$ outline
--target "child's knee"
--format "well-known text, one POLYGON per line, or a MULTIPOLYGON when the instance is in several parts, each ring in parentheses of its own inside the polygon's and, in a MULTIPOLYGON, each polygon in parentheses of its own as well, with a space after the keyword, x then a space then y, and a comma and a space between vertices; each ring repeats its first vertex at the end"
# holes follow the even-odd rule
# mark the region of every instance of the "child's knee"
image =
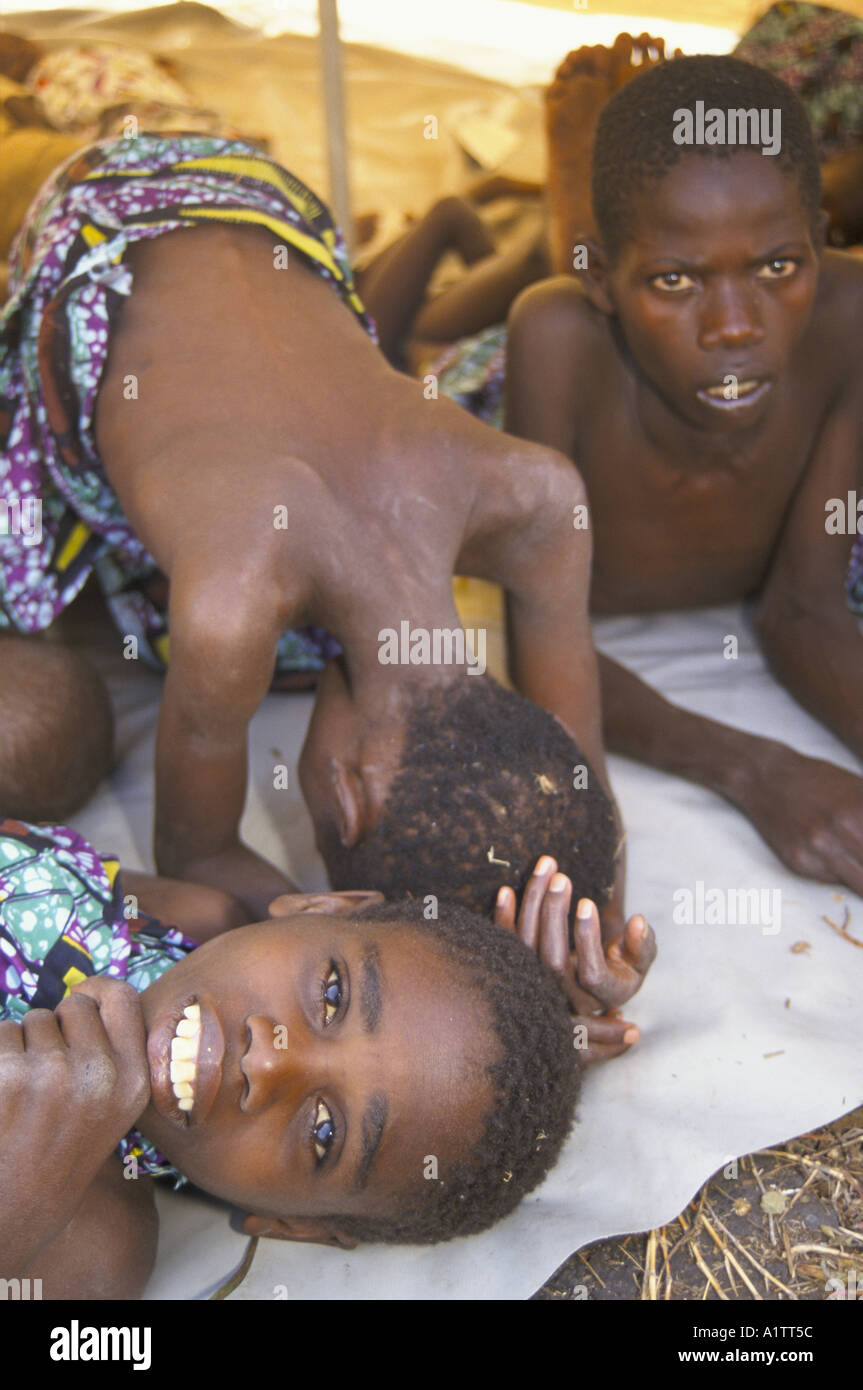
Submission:
POLYGON ((0 708, 4 714, 0 723, 0 814, 31 821, 64 820, 87 801, 110 770, 113 762, 113 719, 109 696, 100 675, 82 658, 70 649, 34 638, 4 635, 0 640, 0 708))

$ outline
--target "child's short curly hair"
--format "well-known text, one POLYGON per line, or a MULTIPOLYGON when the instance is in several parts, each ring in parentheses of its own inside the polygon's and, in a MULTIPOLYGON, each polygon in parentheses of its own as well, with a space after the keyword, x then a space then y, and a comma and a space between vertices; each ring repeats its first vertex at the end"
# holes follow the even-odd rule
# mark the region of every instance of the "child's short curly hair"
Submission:
POLYGON ((759 145, 727 144, 682 145, 674 142, 675 113, 681 109, 694 110, 696 101, 702 101, 705 108, 775 110, 781 111, 781 150, 769 163, 776 163, 798 181, 802 203, 814 228, 821 202, 821 175, 814 139, 804 105, 789 86, 770 72, 731 56, 699 55, 670 60, 650 68, 622 87, 602 110, 593 146, 592 197, 599 234, 606 252, 614 261, 633 231, 636 195, 660 181, 684 156, 694 153, 704 157, 728 157, 738 151, 759 150, 759 145))
POLYGON ((530 701, 484 677, 468 681, 457 690, 437 689, 419 694, 410 714, 402 760, 377 827, 354 847, 345 847, 335 834, 319 844, 334 888, 374 888, 390 899, 438 894, 457 900, 478 913, 491 914, 500 886, 510 885, 519 893, 526 885, 540 852, 550 854, 573 880, 575 897, 587 896, 602 906, 614 881, 617 833, 612 803, 581 751, 554 717, 530 701))
POLYGON ((461 904, 440 901, 438 920, 426 920, 421 902, 408 901, 367 908, 356 920, 408 925, 423 931, 432 945, 461 968, 466 983, 492 1015, 498 1056, 488 1069, 495 1097, 478 1144, 458 1162, 441 1167, 437 1179, 422 1180, 401 1209, 386 1217, 363 1218, 334 1215, 329 1220, 360 1241, 399 1243, 433 1243, 481 1231, 509 1213, 539 1183, 556 1160, 572 1124, 582 1071, 568 1005, 561 983, 515 935, 466 910, 461 904))

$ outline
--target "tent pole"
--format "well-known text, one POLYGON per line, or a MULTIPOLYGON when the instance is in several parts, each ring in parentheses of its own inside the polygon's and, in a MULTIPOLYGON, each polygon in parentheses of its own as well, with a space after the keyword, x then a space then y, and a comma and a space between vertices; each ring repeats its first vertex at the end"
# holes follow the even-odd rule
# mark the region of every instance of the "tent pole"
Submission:
POLYGON ((353 233, 347 160, 344 93, 338 11, 338 0, 318 0, 321 63, 323 80, 330 188, 330 203, 335 221, 341 227, 349 252, 352 248, 353 233))

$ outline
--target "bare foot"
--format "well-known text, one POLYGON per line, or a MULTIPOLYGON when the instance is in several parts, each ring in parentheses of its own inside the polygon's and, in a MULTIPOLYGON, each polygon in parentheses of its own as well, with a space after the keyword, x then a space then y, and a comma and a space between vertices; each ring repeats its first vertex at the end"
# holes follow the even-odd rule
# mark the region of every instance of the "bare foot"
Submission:
POLYGON ((634 38, 628 34, 619 34, 612 47, 585 46, 566 55, 546 93, 546 129, 548 145, 548 185, 551 255, 555 273, 572 273, 575 247, 595 232, 591 195, 592 148, 600 113, 607 100, 632 77, 665 59, 665 40, 644 34, 634 38))

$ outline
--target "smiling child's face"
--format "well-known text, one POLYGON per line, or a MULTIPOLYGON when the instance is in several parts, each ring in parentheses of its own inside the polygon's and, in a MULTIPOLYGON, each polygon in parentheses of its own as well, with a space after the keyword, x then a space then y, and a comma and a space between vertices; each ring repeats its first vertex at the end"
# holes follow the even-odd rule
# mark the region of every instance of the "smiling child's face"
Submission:
POLYGON ((806 327, 816 292, 819 256, 796 178, 783 171, 774 159, 749 150, 723 158, 686 155, 657 183, 637 195, 634 231, 608 273, 608 287, 625 339, 639 367, 674 414, 701 430, 724 431, 752 426, 769 410, 781 375, 806 327))
POLYGON ((272 1218, 314 1219, 322 1214, 387 1215, 397 1196, 420 1187, 429 1155, 435 1155, 440 1176, 480 1138, 493 1095, 486 1068, 496 1059, 490 1014, 458 974, 457 967, 409 926, 355 922, 328 915, 275 920, 230 932, 197 949, 142 994, 153 1098, 138 1127, 192 1182, 252 1213, 272 1218), (200 1032, 190 1111, 181 1111, 170 1077, 171 1044, 185 1009, 200 1005, 200 1032))

